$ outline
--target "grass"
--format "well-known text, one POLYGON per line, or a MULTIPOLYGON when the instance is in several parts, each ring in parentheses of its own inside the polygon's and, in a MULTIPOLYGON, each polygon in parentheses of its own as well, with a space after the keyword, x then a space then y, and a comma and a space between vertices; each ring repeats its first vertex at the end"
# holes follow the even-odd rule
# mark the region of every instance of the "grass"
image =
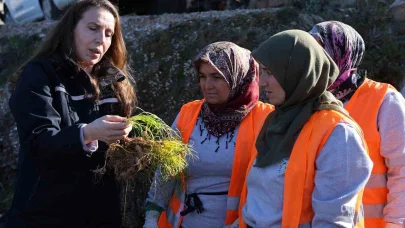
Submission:
POLYGON ((183 143, 180 135, 156 115, 147 112, 143 112, 127 120, 132 123, 135 136, 130 138, 124 142, 116 143, 111 144, 107 152, 106 161, 105 166, 94 171, 98 174, 103 174, 108 170, 113 170, 118 180, 124 182, 133 181, 138 172, 146 172, 152 174, 158 169, 160 170, 160 177, 163 182, 171 178, 175 178, 180 177, 181 173, 184 172, 187 166, 187 159, 194 156, 192 148, 187 144, 183 143))

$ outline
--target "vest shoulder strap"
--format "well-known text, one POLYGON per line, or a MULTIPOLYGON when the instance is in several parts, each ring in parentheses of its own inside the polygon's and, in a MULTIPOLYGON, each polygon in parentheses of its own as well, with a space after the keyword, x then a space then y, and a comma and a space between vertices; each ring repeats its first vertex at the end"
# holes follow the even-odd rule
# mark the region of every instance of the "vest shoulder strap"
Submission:
POLYGON ((363 83, 357 90, 347 104, 346 108, 349 112, 355 119, 361 110, 367 110, 367 112, 374 111, 378 112, 379 108, 381 105, 386 93, 387 93, 388 88, 395 89, 391 85, 384 83, 377 82, 369 79, 366 79, 363 83), (360 104, 362 105, 355 105, 360 104))
POLYGON ((190 137, 196 122, 201 109, 202 103, 203 105, 204 100, 196 100, 183 105, 180 111, 177 123, 177 126, 180 132, 182 137, 183 143, 188 143, 190 137))

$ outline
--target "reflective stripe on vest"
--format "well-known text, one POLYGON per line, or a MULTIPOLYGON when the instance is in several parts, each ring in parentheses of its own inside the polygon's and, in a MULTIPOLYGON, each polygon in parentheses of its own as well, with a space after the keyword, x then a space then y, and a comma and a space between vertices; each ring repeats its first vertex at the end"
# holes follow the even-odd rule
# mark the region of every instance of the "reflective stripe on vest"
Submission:
MULTIPOLYGON (((357 124, 348 117, 335 111, 327 110, 323 110, 314 113, 304 126, 301 131, 295 143, 285 172, 283 210, 282 215, 282 228, 311 227, 311 223, 315 214, 312 209, 312 195, 314 187, 315 173, 315 166, 310 164, 315 164, 318 154, 323 147, 336 125, 342 120, 359 130, 362 136, 361 131, 357 124)), ((363 211, 361 202, 363 191, 360 191, 357 197, 356 208, 350 213, 355 215, 353 220, 348 216, 350 219, 349 223, 355 223, 357 228, 364 228, 363 211)), ((247 190, 246 185, 241 196, 241 206, 246 202, 247 190)), ((240 218, 240 226, 242 228, 247 226, 240 218)), ((253 164, 253 159, 249 164, 253 164)), ((240 217, 242 210, 240 208, 240 217)))
POLYGON ((185 201, 185 186, 179 187, 177 186, 171 198, 169 203, 169 207, 162 213, 160 218, 158 222, 158 227, 163 228, 161 227, 168 228, 179 228, 182 220, 182 217, 180 217, 180 212, 184 210, 184 205, 185 204, 181 203, 185 201))
POLYGON ((377 128, 377 120, 380 107, 389 88, 394 89, 393 87, 385 83, 381 83, 366 79, 362 85, 356 91, 346 106, 347 109, 354 120, 359 124, 363 131, 368 146, 370 157, 374 164, 370 179, 368 181, 365 188, 363 198, 365 222, 367 228, 376 228, 381 226, 377 224, 383 224, 383 210, 384 206, 387 202, 387 196, 388 192, 387 185, 387 167, 385 163, 385 159, 380 155, 380 135, 377 128), (376 220, 377 217, 380 221, 376 220))
POLYGON ((382 218, 383 214, 383 210, 385 206, 385 204, 370 204, 368 205, 363 205, 364 207, 364 209, 365 215, 369 216, 366 218, 382 218))
POLYGON ((236 197, 228 196, 227 199, 227 209, 230 210, 237 210, 239 205, 240 197, 236 197))
POLYGON ((366 188, 383 188, 387 187, 387 174, 372 174, 369 179, 365 187, 366 188))
MULTIPOLYGON (((254 108, 250 112, 243 120, 240 125, 239 132, 236 139, 235 153, 229 190, 228 189, 226 220, 224 221, 224 225, 231 225, 238 217, 238 213, 240 196, 245 179, 249 161, 256 155, 252 149, 254 146, 255 140, 267 115, 275 108, 271 105, 258 102, 254 108)), ((181 134, 183 142, 187 143, 196 124, 204 100, 197 100, 189 103, 183 106, 178 117, 177 126, 181 134)), ((183 216, 180 216, 180 211, 184 210, 185 191, 174 193, 169 204, 169 209, 162 213, 158 223, 159 228, 178 228, 182 221, 183 216)), ((182 187, 177 186, 176 189, 186 189, 184 180, 180 183, 182 187)))
MULTIPOLYGON (((175 214, 177 213, 173 212, 169 207, 166 211, 167 220, 170 221, 172 221, 171 226, 174 227, 179 227, 180 223, 180 220, 177 220, 176 217, 180 216, 175 214)), ((180 209, 178 213, 180 213, 181 209, 180 209)))

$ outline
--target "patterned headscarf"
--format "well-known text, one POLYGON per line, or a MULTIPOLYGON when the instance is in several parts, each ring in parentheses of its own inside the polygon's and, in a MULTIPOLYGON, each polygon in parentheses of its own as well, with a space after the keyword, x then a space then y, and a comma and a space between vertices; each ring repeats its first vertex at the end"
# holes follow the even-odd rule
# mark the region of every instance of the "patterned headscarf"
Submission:
POLYGON ((231 42, 216 42, 207 46, 198 54, 193 63, 193 67, 198 77, 199 66, 201 62, 208 63, 220 73, 229 86, 230 90, 230 94, 226 102, 222 104, 209 104, 206 100, 202 106, 201 115, 207 129, 210 134, 217 137, 232 131, 239 125, 242 120, 251 110, 255 105, 259 98, 258 75, 258 64, 253 58, 250 51, 239 46, 231 42))
POLYGON ((344 102, 348 101, 357 89, 365 79, 365 74, 360 74, 358 67, 363 59, 365 48, 364 42, 359 33, 350 26, 338 21, 327 21, 315 25, 309 32, 324 48, 325 50, 332 58, 338 66, 340 71, 340 74, 337 79, 328 89, 331 92, 341 101, 344 102))

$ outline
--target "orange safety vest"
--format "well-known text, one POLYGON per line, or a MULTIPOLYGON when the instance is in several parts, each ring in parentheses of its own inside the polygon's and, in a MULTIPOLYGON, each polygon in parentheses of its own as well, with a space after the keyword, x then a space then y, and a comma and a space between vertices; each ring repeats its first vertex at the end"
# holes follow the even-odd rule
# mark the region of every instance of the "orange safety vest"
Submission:
MULTIPOLYGON (((224 225, 231 225, 238 217, 238 210, 240 198, 240 194, 244 183, 249 162, 255 154, 253 151, 256 139, 261 129, 262 124, 270 112, 274 110, 274 106, 260 102, 259 101, 246 117, 241 122, 236 142, 235 153, 230 184, 228 192, 227 205, 227 213, 224 225)), ((186 193, 185 181, 183 177, 179 186, 174 188, 174 192, 169 202, 169 206, 161 215, 158 222, 158 228, 179 228, 183 218, 179 213, 184 210, 185 205, 184 205, 186 193)), ((191 134, 196 124, 197 119, 200 113, 204 100, 197 100, 184 105, 181 109, 178 119, 177 126, 181 133, 182 139, 184 143, 188 143, 191 134)))
POLYGON ((394 89, 391 85, 366 79, 362 85, 356 91, 346 106, 346 108, 351 116, 360 126, 364 132, 364 134, 369 150, 370 157, 374 164, 371 176, 365 187, 363 198, 365 224, 367 228, 378 228, 385 227, 385 223, 383 217, 383 210, 387 202, 387 196, 388 192, 387 185, 387 167, 383 158, 380 153, 380 135, 377 126, 377 119, 380 107, 387 92, 388 88, 394 89))
MULTIPOLYGON (((300 225, 305 225, 310 224, 313 219, 314 215, 312 207, 312 195, 314 187, 315 167, 316 158, 335 127, 341 120, 351 123, 361 134, 361 130, 353 120, 338 112, 330 110, 324 110, 315 112, 303 127, 295 143, 285 171, 284 195, 282 219, 282 228, 296 228, 300 225)), ((355 211, 356 213, 355 218, 356 228, 364 228, 364 222, 362 208, 362 190, 358 195, 355 211)), ((243 228, 247 227, 242 218, 242 206, 246 203, 247 191, 246 183, 242 192, 239 213, 239 227, 243 228)), ((252 166, 255 159, 251 159, 249 168, 252 166)))

